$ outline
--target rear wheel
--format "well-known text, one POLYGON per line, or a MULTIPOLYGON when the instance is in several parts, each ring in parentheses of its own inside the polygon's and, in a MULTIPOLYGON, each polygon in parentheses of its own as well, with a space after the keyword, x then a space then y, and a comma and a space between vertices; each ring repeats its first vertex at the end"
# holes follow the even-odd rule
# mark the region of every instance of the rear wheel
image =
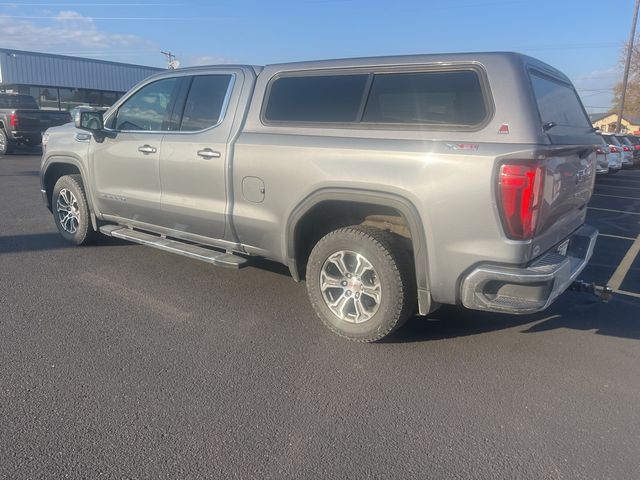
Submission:
POLYGON ((69 242, 76 245, 81 245, 89 243, 96 237, 96 233, 92 228, 90 214, 81 177, 80 175, 68 175, 60 178, 56 183, 53 190, 52 199, 52 208, 56 225, 61 235, 69 242))
POLYGON ((353 341, 372 342, 382 339, 404 324, 415 308, 415 285, 412 258, 395 234, 372 227, 355 226, 338 229, 326 235, 314 247, 309 258, 306 277, 308 294, 315 311, 326 326, 334 332, 353 341))
POLYGON ((12 146, 4 130, 0 129, 0 156, 5 155, 11 154, 12 152, 12 146))

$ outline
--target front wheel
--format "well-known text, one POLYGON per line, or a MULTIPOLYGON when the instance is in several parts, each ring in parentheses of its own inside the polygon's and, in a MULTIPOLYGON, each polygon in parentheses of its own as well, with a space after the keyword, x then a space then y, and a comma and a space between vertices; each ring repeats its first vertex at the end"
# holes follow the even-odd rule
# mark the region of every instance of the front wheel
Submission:
POLYGON ((52 199, 52 208, 56 225, 61 235, 69 242, 76 245, 81 245, 89 243, 95 238, 96 234, 91 224, 90 213, 87 202, 81 177, 80 175, 68 175, 60 178, 56 183, 53 190, 52 199))
POLYGON ((335 333, 354 341, 363 342, 372 342, 382 339, 404 324, 415 308, 416 293, 412 257, 396 235, 376 228, 363 226, 352 226, 338 229, 326 235, 313 248, 308 261, 306 277, 308 294, 313 307, 324 324, 335 333))

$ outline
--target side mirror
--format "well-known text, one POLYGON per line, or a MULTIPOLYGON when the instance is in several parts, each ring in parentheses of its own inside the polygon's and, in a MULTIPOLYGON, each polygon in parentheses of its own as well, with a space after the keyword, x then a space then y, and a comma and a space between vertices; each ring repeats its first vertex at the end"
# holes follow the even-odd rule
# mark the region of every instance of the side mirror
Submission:
POLYGON ((101 112, 83 111, 76 114, 74 121, 76 128, 93 132, 102 131, 104 128, 103 116, 101 112))

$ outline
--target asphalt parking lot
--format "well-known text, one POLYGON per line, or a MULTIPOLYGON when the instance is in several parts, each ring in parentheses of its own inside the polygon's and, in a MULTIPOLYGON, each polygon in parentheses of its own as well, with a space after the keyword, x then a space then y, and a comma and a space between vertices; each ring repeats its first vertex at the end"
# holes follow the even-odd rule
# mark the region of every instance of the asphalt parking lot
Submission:
POLYGON ((597 478, 632 479, 640 470, 640 255, 632 255, 640 232, 640 170, 626 171, 598 180, 587 220, 601 231, 593 259, 581 278, 601 284, 614 281, 617 293, 607 305, 584 293, 566 293, 545 313, 522 317, 472 312, 445 307, 428 319, 414 318, 387 343, 356 345, 332 335, 316 318, 306 298, 305 285, 294 283, 282 268, 263 262, 239 271, 225 270, 149 248, 104 238, 98 246, 75 248, 65 244, 40 200, 37 155, 0 157, 0 478, 340 478, 597 478))

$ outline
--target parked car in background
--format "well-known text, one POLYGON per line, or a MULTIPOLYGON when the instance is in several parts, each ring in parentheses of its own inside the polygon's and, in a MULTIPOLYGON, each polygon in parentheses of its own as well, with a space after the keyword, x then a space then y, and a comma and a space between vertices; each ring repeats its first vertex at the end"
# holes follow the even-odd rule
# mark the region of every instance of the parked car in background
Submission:
MULTIPOLYGON (((444 304, 459 304, 471 309, 522 314, 546 309, 577 277, 592 255, 598 230, 584 223, 594 184, 596 149, 600 141, 569 78, 553 67, 530 57, 513 53, 461 53, 319 61, 259 66, 226 65, 169 70, 140 82, 104 115, 81 111, 76 124, 48 129, 41 167, 41 193, 62 237, 74 245, 84 244, 100 233, 234 269, 247 264, 249 256, 265 257, 287 265, 294 280, 305 278, 311 304, 324 324, 333 332, 360 343, 380 340, 401 326, 416 311, 425 315, 444 304)), ((79 268, 92 269, 90 261, 79 268)))
POLYGON ((623 149, 621 144, 619 140, 612 134, 602 134, 602 138, 604 139, 607 144, 609 148, 609 174, 614 174, 618 172, 622 168, 623 160, 623 149))
POLYGON ((630 141, 626 139, 624 135, 620 134, 613 134, 614 138, 618 140, 619 143, 622 150, 622 167, 629 167, 633 166, 634 162, 634 149, 630 141))
POLYGON ((596 175, 605 175, 609 173, 609 160, 610 150, 605 140, 601 136, 601 145, 597 147, 596 152, 596 175))
POLYGON ((620 142, 622 143, 623 147, 623 151, 631 153, 630 157, 631 158, 627 157, 628 163, 623 162, 623 166, 628 167, 637 165, 640 161, 640 145, 636 145, 632 139, 633 138, 637 138, 627 134, 622 135, 616 135, 620 142), (628 150, 624 150, 625 146, 628 150))
POLYGON ((71 120, 69 113, 51 110, 40 110, 36 100, 28 95, 0 93, 0 155, 10 154, 17 145, 36 146, 41 144, 43 132, 49 128, 67 123, 71 120))

